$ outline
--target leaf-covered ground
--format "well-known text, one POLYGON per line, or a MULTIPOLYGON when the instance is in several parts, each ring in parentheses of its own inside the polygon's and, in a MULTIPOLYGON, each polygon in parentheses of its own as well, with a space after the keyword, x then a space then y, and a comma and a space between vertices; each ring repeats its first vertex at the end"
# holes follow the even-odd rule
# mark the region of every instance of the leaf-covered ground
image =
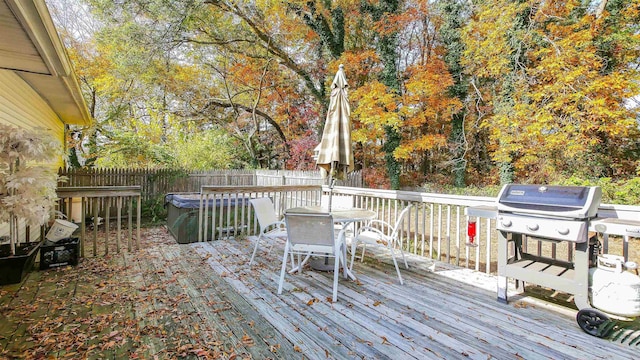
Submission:
POLYGON ((133 358, 178 358, 229 359, 250 357, 244 349, 253 345, 251 341, 243 343, 240 349, 224 339, 228 336, 211 326, 217 320, 199 321, 199 316, 185 288, 176 284, 180 273, 167 270, 175 268, 168 262, 191 261, 205 261, 196 257, 185 259, 163 259, 161 251, 153 251, 160 246, 177 246, 164 227, 142 229, 141 250, 130 253, 111 251, 111 255, 85 258, 78 265, 44 271, 33 271, 22 284, 0 287, 0 358, 38 359, 43 358, 133 358))

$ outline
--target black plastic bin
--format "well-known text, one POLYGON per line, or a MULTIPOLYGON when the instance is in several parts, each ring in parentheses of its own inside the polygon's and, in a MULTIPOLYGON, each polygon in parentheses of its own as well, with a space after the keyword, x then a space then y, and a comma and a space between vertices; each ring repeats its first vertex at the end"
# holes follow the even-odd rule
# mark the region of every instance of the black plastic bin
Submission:
MULTIPOLYGON (((196 242, 198 241, 198 220, 200 201, 200 194, 169 194, 165 196, 165 205, 167 208, 167 225, 170 232, 177 242, 182 244, 196 242)), ((236 205, 242 205, 243 201, 248 204, 248 198, 238 197, 240 198, 233 198, 215 199, 215 204, 216 208, 215 215, 215 224, 218 234, 225 235, 230 235, 238 230, 234 228, 234 219, 236 211, 236 205), (223 227, 219 227, 221 215, 223 227), (229 206, 231 207, 229 217, 228 214, 229 206)), ((213 239, 211 231, 212 222, 212 214, 214 199, 210 198, 208 202, 208 228, 206 232, 206 241, 210 241, 213 239)), ((240 209, 237 208, 238 216, 240 216, 240 209)))
POLYGON ((78 265, 79 247, 79 237, 71 237, 63 239, 54 242, 47 240, 44 241, 40 248, 40 270, 44 270, 57 267, 71 265, 78 265))

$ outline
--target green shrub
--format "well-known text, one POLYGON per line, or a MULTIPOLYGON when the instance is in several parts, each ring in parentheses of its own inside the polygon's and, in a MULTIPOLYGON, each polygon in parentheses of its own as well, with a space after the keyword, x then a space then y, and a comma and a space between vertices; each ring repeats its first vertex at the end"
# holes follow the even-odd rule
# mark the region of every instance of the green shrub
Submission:
POLYGON ((157 195, 149 199, 143 201, 141 207, 141 217, 153 224, 160 223, 166 221, 167 217, 167 210, 164 204, 165 195, 157 195))

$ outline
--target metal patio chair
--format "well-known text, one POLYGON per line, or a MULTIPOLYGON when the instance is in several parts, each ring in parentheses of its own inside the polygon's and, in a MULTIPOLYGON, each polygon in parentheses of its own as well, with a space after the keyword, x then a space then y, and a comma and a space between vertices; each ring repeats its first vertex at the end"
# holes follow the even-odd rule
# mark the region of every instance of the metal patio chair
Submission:
POLYGON ((399 249, 406 268, 408 269, 408 264, 401 246, 400 245, 399 234, 404 218, 408 215, 410 210, 413 205, 409 205, 402 210, 397 219, 394 225, 382 220, 370 220, 364 227, 360 228, 351 243, 351 260, 349 270, 351 271, 355 257, 358 244, 362 244, 362 248, 361 263, 364 259, 365 251, 367 245, 375 245, 387 247, 391 254, 393 261, 400 283, 403 284, 403 280, 398 266, 395 254, 396 247, 399 249))
MULTIPOLYGON (((279 219, 276 213, 272 200, 269 198, 257 198, 249 201, 253 207, 260 227, 260 231, 248 266, 251 266, 256 255, 261 240, 265 238, 271 239, 271 243, 269 249, 269 253, 276 239, 279 238, 286 239, 287 233, 285 222, 279 219)), ((292 258, 292 267, 293 265, 293 256, 292 258)))
POLYGON ((285 220, 287 228, 287 240, 283 257, 280 277, 278 289, 278 294, 281 294, 283 289, 287 257, 289 254, 298 255, 297 267, 293 269, 301 272, 302 268, 309 257, 313 255, 334 257, 333 302, 337 302, 337 290, 340 264, 343 263, 344 275, 346 279, 348 276, 346 262, 346 248, 342 239, 336 239, 334 232, 334 224, 333 217, 327 213, 317 213, 315 214, 285 214, 285 220), (305 260, 300 259, 304 254, 305 260))

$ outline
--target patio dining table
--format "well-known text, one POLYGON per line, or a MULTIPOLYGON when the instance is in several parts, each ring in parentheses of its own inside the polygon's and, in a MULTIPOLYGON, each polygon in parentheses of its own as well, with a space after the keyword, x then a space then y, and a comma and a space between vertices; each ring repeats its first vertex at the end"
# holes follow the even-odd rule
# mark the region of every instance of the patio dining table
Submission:
MULTIPOLYGON (((375 211, 359 208, 333 208, 330 212, 327 207, 315 206, 305 206, 301 207, 295 207, 286 209, 284 214, 308 214, 329 213, 332 215, 334 223, 342 225, 337 239, 344 241, 346 236, 346 231, 349 226, 354 223, 370 220, 376 218, 377 215, 375 211)), ((333 264, 329 263, 327 257, 321 261, 311 261, 311 267, 316 270, 325 271, 333 271, 334 267, 333 264)), ((352 272, 347 270, 349 277, 354 280, 356 279, 352 272)), ((295 272, 297 267, 291 270, 291 272, 295 272)))

